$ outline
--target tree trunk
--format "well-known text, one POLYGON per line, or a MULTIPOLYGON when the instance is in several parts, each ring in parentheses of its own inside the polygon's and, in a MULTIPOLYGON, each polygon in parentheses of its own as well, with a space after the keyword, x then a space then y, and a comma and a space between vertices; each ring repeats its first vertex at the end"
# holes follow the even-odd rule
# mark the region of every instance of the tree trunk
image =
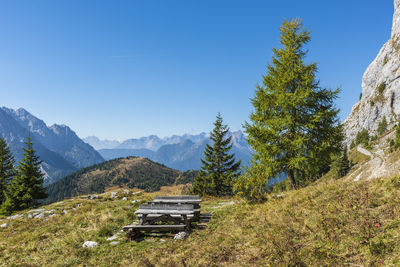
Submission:
POLYGON ((294 176, 294 171, 290 169, 288 171, 288 178, 290 182, 291 189, 296 189, 296 184, 294 176))

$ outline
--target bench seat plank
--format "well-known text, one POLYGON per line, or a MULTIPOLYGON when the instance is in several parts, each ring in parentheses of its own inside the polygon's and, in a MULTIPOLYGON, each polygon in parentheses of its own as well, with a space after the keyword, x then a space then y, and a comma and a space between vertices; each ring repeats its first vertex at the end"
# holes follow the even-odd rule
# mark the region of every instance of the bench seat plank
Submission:
POLYGON ((150 202, 155 203, 169 203, 176 204, 180 203, 185 204, 199 204, 203 201, 199 200, 194 200, 176 199, 154 199, 154 200, 150 202))
POLYGON ((157 203, 154 203, 150 204, 140 205, 140 209, 159 210, 192 210, 194 209, 194 205, 192 204, 173 204, 157 203))

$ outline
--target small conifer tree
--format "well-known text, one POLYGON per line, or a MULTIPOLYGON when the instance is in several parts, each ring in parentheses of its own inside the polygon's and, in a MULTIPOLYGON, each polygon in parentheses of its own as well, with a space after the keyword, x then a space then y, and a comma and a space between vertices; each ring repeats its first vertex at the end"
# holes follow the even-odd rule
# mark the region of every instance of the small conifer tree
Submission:
POLYGON ((331 165, 331 170, 335 178, 340 178, 345 176, 349 171, 351 167, 351 163, 348 158, 347 153, 347 147, 345 147, 341 155, 337 156, 331 165))
POLYGON ((386 116, 384 116, 380 123, 378 125, 378 130, 377 128, 378 135, 380 135, 384 134, 387 130, 388 122, 387 124, 386 116))
POLYGON ((205 194, 219 196, 232 194, 232 182, 239 174, 239 169, 241 162, 240 160, 236 162, 233 154, 228 154, 232 147, 231 141, 232 137, 231 136, 227 137, 229 130, 228 126, 223 124, 222 114, 218 113, 217 118, 214 124, 214 129, 210 134, 210 138, 213 143, 212 146, 207 144, 204 153, 204 159, 201 159, 202 164, 201 169, 195 179, 191 193, 203 195, 205 194))
POLYGON ((7 188, 5 202, 3 203, 0 211, 4 214, 9 214, 15 211, 25 209, 36 205, 38 200, 46 198, 47 195, 43 186, 43 174, 40 167, 41 162, 35 153, 31 137, 29 137, 26 143, 26 148, 23 148, 24 156, 22 160, 18 164, 16 176, 11 181, 7 188))
POLYGON ((8 185, 10 181, 14 174, 14 165, 15 161, 13 156, 6 142, 3 138, 0 138, 0 206, 5 200, 5 192, 8 185))

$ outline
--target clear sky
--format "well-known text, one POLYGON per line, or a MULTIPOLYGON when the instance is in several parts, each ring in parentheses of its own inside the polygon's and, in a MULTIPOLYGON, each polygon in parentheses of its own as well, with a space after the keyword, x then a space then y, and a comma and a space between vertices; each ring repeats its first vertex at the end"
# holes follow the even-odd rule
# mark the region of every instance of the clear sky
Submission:
POLYGON ((331 88, 342 87, 342 92, 337 102, 342 120, 349 114, 361 91, 361 79, 365 70, 377 54, 382 45, 390 38, 393 10, 393 0, 280 0, 180 0, 103 1, 97 0, 0 0, 0 106, 15 108, 23 107, 50 125, 54 123, 67 124, 81 137, 95 135, 101 138, 120 139, 156 134, 162 137, 174 134, 209 132, 216 115, 220 111, 232 130, 238 130, 250 114, 252 107, 249 99, 253 97, 256 84, 260 82, 272 55, 272 48, 278 46, 279 27, 284 18, 300 17, 312 34, 309 50, 308 60, 318 62, 320 85, 331 88))

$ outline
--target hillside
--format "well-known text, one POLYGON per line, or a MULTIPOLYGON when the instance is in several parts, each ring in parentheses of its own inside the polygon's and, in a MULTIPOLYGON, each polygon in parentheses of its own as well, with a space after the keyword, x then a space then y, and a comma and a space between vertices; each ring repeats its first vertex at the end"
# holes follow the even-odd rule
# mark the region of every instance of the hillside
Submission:
POLYGON ((399 241, 400 225, 400 177, 354 182, 345 179, 320 181, 309 187, 276 195, 269 195, 267 202, 259 204, 249 204, 238 199, 228 199, 214 198, 203 199, 202 212, 213 212, 212 219, 203 230, 196 228, 186 240, 174 240, 172 235, 147 235, 142 242, 127 241, 120 231, 121 227, 135 220, 134 212, 140 203, 150 200, 155 195, 180 194, 179 188, 163 188, 163 192, 153 193, 134 194, 137 190, 127 192, 121 191, 116 198, 112 198, 110 193, 100 194, 98 199, 74 198, 42 207, 44 211, 23 212, 15 219, 1 219, 0 236, 0 262, 7 265, 52 266, 242 266, 340 266, 398 266, 400 262, 400 245, 399 241), (100 242, 95 249, 82 248, 83 243, 89 240, 100 242), (116 235, 113 243, 106 238, 116 235), (43 214, 29 219, 30 214, 43 214), (133 204, 133 200, 141 201, 133 204))
POLYGON ((177 170, 171 169, 161 164, 157 163, 145 158, 137 157, 130 157, 126 158, 121 158, 112 160, 82 169, 61 179, 55 183, 48 186, 47 191, 50 196, 46 199, 46 203, 52 202, 79 195, 95 193, 103 193, 106 187, 121 186, 132 188, 134 187, 148 191, 154 191, 159 190, 161 186, 172 185, 177 179, 190 182, 193 181, 193 177, 189 175, 187 180, 186 174, 177 170))

